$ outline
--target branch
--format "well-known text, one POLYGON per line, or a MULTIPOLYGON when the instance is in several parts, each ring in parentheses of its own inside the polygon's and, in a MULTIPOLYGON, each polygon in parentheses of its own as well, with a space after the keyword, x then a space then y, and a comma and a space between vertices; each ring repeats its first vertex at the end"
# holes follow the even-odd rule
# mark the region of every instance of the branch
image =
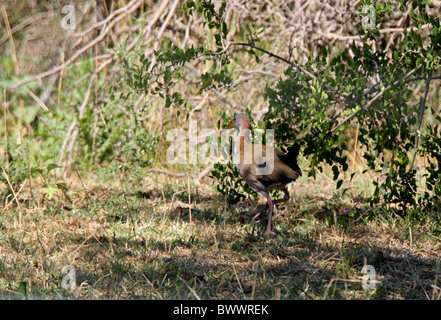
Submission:
POLYGON ((79 34, 75 34, 75 36, 79 38, 73 46, 73 48, 77 47, 82 41, 84 36, 95 29, 103 25, 105 25, 110 21, 117 15, 125 12, 134 4, 140 0, 131 1, 128 5, 113 12, 105 19, 98 22, 91 26, 86 30, 82 32, 79 34))
POLYGON ((172 172, 162 169, 157 169, 153 168, 149 169, 149 172, 155 173, 159 173, 168 175, 176 177, 189 177, 197 180, 198 181, 205 177, 213 168, 215 163, 212 163, 205 168, 205 169, 200 172, 196 174, 184 173, 176 173, 172 172))
MULTIPOLYGON (((422 26, 421 25, 421 29, 416 28, 418 27, 402 28, 387 28, 378 30, 380 34, 399 33, 407 32, 412 30, 415 31, 419 31, 427 29, 432 27, 432 25, 430 24, 426 24, 422 26)), ((340 41, 349 41, 362 40, 363 36, 362 35, 350 36, 345 36, 336 34, 329 32, 328 33, 316 32, 320 35, 329 39, 334 39, 340 41)))
POLYGON ((243 42, 230 42, 226 48, 221 51, 217 52, 207 52, 202 54, 201 56, 206 55, 221 55, 228 51, 230 47, 234 45, 237 46, 247 46, 262 52, 272 57, 282 61, 297 69, 298 69, 311 78, 317 80, 316 76, 311 73, 305 69, 296 64, 291 61, 273 53, 262 48, 258 47, 252 42, 245 43, 243 42))
MULTIPOLYGON (((428 80, 424 77, 414 77, 416 78, 409 79, 404 82, 407 83, 420 80, 428 80)), ((441 76, 437 76, 435 77, 431 77, 431 80, 437 80, 441 79, 441 76)))
MULTIPOLYGON (((374 91, 376 91, 379 86, 380 86, 380 82, 378 82, 372 86, 364 91, 350 102, 338 113, 330 120, 330 123, 333 123, 340 116, 342 111, 346 110, 349 108, 363 97, 368 94, 374 91)), ((414 78, 405 80, 404 83, 407 83, 420 80, 427 79, 424 77, 416 77, 414 78)), ((437 77, 432 77, 431 80, 440 79, 441 79, 441 76, 435 76, 437 77)), ((396 82, 393 84, 395 85, 398 83, 396 82)), ((398 79, 401 81, 402 78, 398 79)), ((404 76, 407 77, 408 75, 404 76)))
MULTIPOLYGON (((329 133, 333 133, 345 123, 349 121, 351 119, 356 115, 362 111, 365 111, 388 90, 393 86, 397 85, 401 82, 402 78, 398 79, 398 80, 384 88, 371 100, 364 106, 360 109, 349 116, 340 123, 329 132, 329 133)), ((405 79, 412 75, 413 74, 418 70, 420 66, 418 66, 412 70, 407 73, 404 77, 405 79)), ((338 115, 338 117, 341 113, 341 111, 338 115)), ((336 117, 332 118, 336 120, 336 117)))
MULTIPOLYGON (((304 68, 289 60, 255 45, 253 42, 230 42, 226 48, 220 51, 216 52, 206 52, 198 56, 211 55, 221 55, 228 51, 230 47, 234 45, 237 46, 246 46, 262 52, 272 57, 282 61, 295 68, 299 70, 304 74, 310 78, 314 80, 318 81, 318 78, 313 74, 308 71, 304 68)), ((336 89, 324 83, 323 86, 329 90, 336 91, 336 89)), ((346 95, 344 92, 342 95, 346 95)))
POLYGON ((82 54, 102 41, 107 35, 114 26, 119 21, 127 15, 134 11, 140 6, 141 2, 138 0, 134 0, 123 8, 123 13, 113 20, 106 28, 102 30, 101 34, 89 43, 77 51, 72 57, 62 64, 52 69, 37 75, 26 78, 12 85, 11 88, 13 90, 28 83, 36 80, 41 81, 41 79, 45 78, 60 71, 68 66, 73 62, 79 58, 82 54))
POLYGON ((251 42, 247 43, 237 42, 233 42, 229 44, 231 45, 235 45, 248 46, 252 48, 262 52, 272 57, 282 61, 297 69, 301 71, 306 75, 315 80, 317 80, 317 77, 305 69, 296 64, 291 61, 273 53, 262 48, 256 46, 251 42))
POLYGON ((14 200, 15 200, 19 209, 21 209, 20 204, 18 200, 17 195, 11 183, 8 175, 4 168, 0 164, 0 166, 3 171, 4 176, 7 181, 8 184, 14 196, 14 200))
POLYGON ((15 33, 23 29, 29 25, 35 22, 39 19, 43 19, 53 15, 53 13, 47 12, 43 12, 33 15, 32 17, 28 18, 22 22, 18 25, 12 28, 10 33, 11 34, 7 33, 0 39, 0 45, 7 41, 9 37, 13 35, 15 33))
POLYGON ((186 177, 191 176, 190 174, 186 173, 176 173, 161 169, 157 169, 151 168, 153 169, 149 169, 149 172, 160 173, 172 176, 179 177, 186 177))
POLYGON ((429 91, 430 83, 432 79, 432 72, 429 72, 428 78, 426 80, 424 93, 420 103, 420 109, 418 121, 417 126, 414 148, 411 164, 409 170, 410 171, 411 171, 414 165, 415 158, 421 132, 420 133, 420 129, 422 122, 423 116, 428 93, 429 91))

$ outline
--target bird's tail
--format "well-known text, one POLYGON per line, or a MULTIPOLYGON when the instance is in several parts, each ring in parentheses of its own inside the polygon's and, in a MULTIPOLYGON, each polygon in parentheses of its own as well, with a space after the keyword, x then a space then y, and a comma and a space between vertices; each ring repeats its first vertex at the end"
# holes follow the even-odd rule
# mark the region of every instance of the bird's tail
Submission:
POLYGON ((295 160, 297 160, 298 155, 299 155, 300 146, 296 141, 290 148, 288 151, 287 155, 289 155, 289 158, 295 160))
POLYGON ((297 158, 299 154, 300 146, 296 141, 289 149, 287 153, 279 159, 288 166, 295 171, 298 171, 301 176, 301 172, 300 168, 297 163, 297 158))

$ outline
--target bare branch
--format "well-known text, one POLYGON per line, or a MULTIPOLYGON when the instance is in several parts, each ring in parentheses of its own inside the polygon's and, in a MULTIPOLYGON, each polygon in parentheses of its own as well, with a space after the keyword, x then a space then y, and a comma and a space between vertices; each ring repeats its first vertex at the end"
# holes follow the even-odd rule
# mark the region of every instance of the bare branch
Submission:
POLYGON ((100 35, 77 51, 72 57, 62 64, 52 69, 37 75, 26 78, 12 85, 10 88, 14 90, 21 86, 33 81, 40 81, 45 78, 60 71, 68 66, 73 62, 77 60, 82 54, 102 41, 116 24, 127 15, 133 12, 140 6, 141 2, 140 0, 134 0, 124 7, 125 9, 121 15, 116 18, 102 31, 100 35))
MULTIPOLYGON (((419 29, 415 27, 405 28, 387 28, 378 30, 380 34, 398 33, 402 33, 411 31, 411 30, 415 31, 419 31, 427 29, 432 27, 432 25, 426 24, 419 29)), ((352 36, 347 36, 335 34, 330 32, 326 33, 318 32, 320 35, 330 39, 335 39, 341 41, 347 41, 362 40, 363 36, 362 35, 352 36)))

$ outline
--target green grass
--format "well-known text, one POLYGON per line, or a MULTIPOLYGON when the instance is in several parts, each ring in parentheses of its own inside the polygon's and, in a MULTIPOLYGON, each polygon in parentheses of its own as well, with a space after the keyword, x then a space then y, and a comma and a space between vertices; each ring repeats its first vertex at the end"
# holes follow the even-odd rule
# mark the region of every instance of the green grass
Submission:
POLYGON ((274 238, 263 237, 266 221, 251 222, 250 213, 257 209, 254 201, 245 201, 229 208, 223 207, 223 199, 207 185, 192 186, 191 203, 188 203, 187 183, 156 185, 146 182, 127 191, 121 186, 113 187, 111 183, 72 182, 70 189, 71 203, 58 196, 50 200, 34 193, 34 203, 22 201, 20 208, 11 205, 0 217, 0 293, 3 298, 21 298, 17 291, 21 283, 27 282, 27 298, 93 299, 97 298, 142 299, 440 299, 439 279, 440 275, 440 222, 433 217, 417 224, 409 219, 384 215, 372 218, 367 222, 351 218, 351 212, 364 206, 352 202, 350 197, 337 194, 323 181, 311 181, 304 178, 291 190, 294 200, 277 207, 274 223, 278 236, 274 238), (363 275, 361 271, 365 262, 375 267, 378 282, 375 290, 362 289, 363 275), (75 290, 63 289, 61 284, 64 276, 62 268, 69 265, 76 270, 76 286, 75 290))

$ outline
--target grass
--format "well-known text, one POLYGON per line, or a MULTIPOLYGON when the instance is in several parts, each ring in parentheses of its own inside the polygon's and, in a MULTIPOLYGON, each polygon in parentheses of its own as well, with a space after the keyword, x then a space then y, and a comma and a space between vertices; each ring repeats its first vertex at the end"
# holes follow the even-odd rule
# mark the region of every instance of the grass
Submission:
MULTIPOLYGON (((177 116, 175 106, 165 110, 163 100, 147 96, 140 101, 124 80, 122 64, 112 64, 88 84, 100 63, 96 55, 119 49, 119 39, 136 39, 138 34, 130 19, 123 19, 110 37, 63 70, 55 80, 46 79, 43 86, 32 82, 16 91, 0 90, 0 160, 5 160, 9 151, 13 158, 2 162, 0 188, 0 299, 101 299, 437 299, 441 299, 441 245, 441 220, 439 216, 429 216, 423 220, 397 216, 391 210, 374 214, 364 206, 366 196, 372 194, 372 175, 360 173, 367 167, 354 132, 347 137, 349 163, 353 172, 361 172, 338 191, 329 175, 319 173, 317 182, 304 177, 290 187, 291 201, 276 207, 274 223, 278 236, 274 238, 263 237, 266 221, 251 222, 251 213, 256 210, 256 202, 248 200, 227 208, 224 199, 215 192, 210 181, 189 187, 187 179, 177 179, 166 176, 145 174, 149 167, 162 168, 166 157, 163 132, 183 127, 185 114, 177 116), (364 264, 375 266, 377 283, 374 290, 362 289, 364 264), (52 163, 69 164, 71 176, 64 180, 49 169, 52 163), (63 287, 67 274, 62 271, 68 266, 74 267, 76 282, 74 290, 63 287), (30 92, 39 97, 52 92, 42 105, 35 101, 30 92), (78 140, 74 139, 70 127, 78 119, 78 140), (66 181, 70 201, 65 197, 59 184, 66 181), (87 105, 83 118, 80 108, 87 105), (13 192, 6 192, 9 183, 13 192), (31 175, 33 169, 41 172, 31 175), (93 172, 89 177, 83 172, 93 172)), ((53 17, 38 20, 9 35, 2 46, 0 61, 1 79, 6 85, 26 76, 47 71, 72 57, 76 40, 60 29, 62 16, 55 1, 51 6, 35 1, 6 1, 0 24, 0 38, 27 19, 42 13, 54 13, 53 17), (44 22, 51 28, 41 28, 44 22)), ((239 76, 243 71, 233 74, 235 82, 244 82, 240 88, 224 93, 220 101, 213 95, 198 96, 197 78, 182 77, 180 91, 194 107, 193 116, 199 127, 210 128, 224 112, 233 113, 227 101, 261 110, 268 107, 262 96, 265 87, 275 87, 278 77, 253 77, 252 82, 239 76)), ((234 51, 233 68, 282 74, 285 66, 263 55, 259 61, 245 50, 234 51)), ((290 39, 271 35, 286 36, 289 25, 281 24, 271 18, 271 32, 261 34, 262 44, 273 44, 269 50, 283 54, 290 39)), ((84 8, 78 32, 90 28, 100 10, 84 8)), ((231 39, 241 40, 245 28, 237 28, 242 12, 232 18, 231 39)), ((189 44, 199 44, 199 30, 207 29, 193 18, 189 44)), ((177 46, 183 45, 181 28, 174 27, 165 29, 177 46)), ((111 12, 129 1, 110 1, 96 8, 111 12)), ((303 48, 299 42, 299 63, 307 60, 311 47, 303 48)), ((154 48, 156 39, 153 33, 139 52, 154 48)), ((207 48, 214 47, 213 35, 207 36, 204 30, 202 38, 207 48)), ((439 110, 439 89, 431 98, 434 110, 439 110)), ((171 171, 188 172, 188 165, 166 167, 171 171)), ((210 72, 210 63, 197 67, 200 73, 210 72)), ((430 123, 435 116, 428 112, 423 120, 430 123)), ((303 158, 300 167, 308 169, 308 161, 303 158)), ((153 3, 146 2, 145 10, 154 9, 153 3)), ((136 57, 136 50, 126 55, 136 57)))
POLYGON ((70 181, 70 202, 56 196, 50 200, 43 194, 33 193, 34 202, 28 200, 24 190, 20 196, 20 209, 15 203, 0 214, 0 295, 4 298, 23 298, 23 290, 18 290, 21 284, 26 283, 26 297, 30 299, 42 298, 83 299, 109 298, 116 299, 192 299, 440 299, 441 251, 440 239, 441 227, 436 216, 418 224, 406 217, 398 217, 389 212, 374 217, 364 222, 365 211, 363 202, 350 193, 338 194, 327 179, 313 181, 305 177, 291 186, 292 201, 277 207, 274 223, 278 236, 274 238, 263 237, 267 221, 251 222, 250 213, 256 210, 256 203, 248 200, 226 209, 223 200, 208 184, 192 185, 189 203, 187 179, 170 184, 166 177, 156 182, 149 178, 143 179, 143 184, 127 186, 120 180, 116 182, 94 180, 70 181), (373 265, 376 275, 376 286, 374 290, 361 288, 364 275, 361 271, 365 264, 373 265), (65 275, 61 271, 66 265, 75 267, 76 289, 63 289, 62 282, 65 275))

